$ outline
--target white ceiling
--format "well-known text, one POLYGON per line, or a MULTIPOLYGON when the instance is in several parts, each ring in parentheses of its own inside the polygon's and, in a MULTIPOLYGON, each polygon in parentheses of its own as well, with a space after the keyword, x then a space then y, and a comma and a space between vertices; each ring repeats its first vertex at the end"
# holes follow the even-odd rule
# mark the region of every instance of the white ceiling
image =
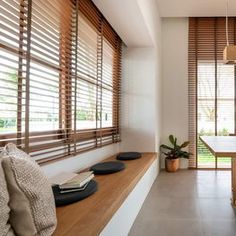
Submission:
MULTIPOLYGON (((215 16, 225 16, 226 12, 226 0, 156 0, 158 5, 160 16, 165 17, 189 17, 194 16, 198 17, 204 16, 208 17, 215 16)), ((234 16, 236 16, 236 0, 229 0, 229 15, 234 16)))
MULTIPOLYGON (((125 44, 130 47, 146 47, 153 46, 153 41, 148 28, 146 20, 144 16, 145 9, 143 9, 145 4, 149 3, 149 7, 154 8, 153 12, 155 12, 162 17, 180 17, 203 16, 209 17, 212 16, 225 16, 226 6, 226 0, 93 0, 93 1, 103 14, 122 39, 125 44)), ((229 0, 229 16, 236 16, 236 0, 229 0)))
POLYGON ((106 18, 122 39, 124 43, 128 46, 135 47, 144 47, 152 45, 152 41, 150 36, 141 11, 137 0, 92 0, 106 18))

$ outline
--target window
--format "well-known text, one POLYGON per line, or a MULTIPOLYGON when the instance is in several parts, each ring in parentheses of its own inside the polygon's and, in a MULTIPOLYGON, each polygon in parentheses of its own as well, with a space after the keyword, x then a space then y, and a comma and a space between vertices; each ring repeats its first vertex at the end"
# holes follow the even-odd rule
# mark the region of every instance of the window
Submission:
POLYGON ((70 0, 2 0, 0 4, 0 147, 9 142, 13 142, 30 154, 36 160, 43 162, 72 155, 119 141, 119 105, 120 95, 121 41, 119 37, 91 1, 87 0, 74 1, 70 0))
MULTIPOLYGON (((189 137, 192 143, 191 151, 195 154, 190 162, 191 167, 206 168, 231 168, 231 159, 226 157, 222 158, 215 158, 199 139, 199 136, 206 135, 227 135, 235 133, 236 125, 235 109, 236 105, 235 100, 235 86, 236 73, 234 65, 226 65, 223 61, 223 50, 226 45, 225 26, 225 18, 190 18, 189 31, 189 137)), ((234 44, 236 37, 236 22, 235 18, 230 18, 229 23, 230 43, 234 44)))
MULTIPOLYGON (((234 133, 235 120, 234 122, 235 105, 234 86, 235 88, 234 71, 234 65, 226 65, 218 61, 216 65, 215 62, 204 62, 198 61, 198 94, 197 98, 198 108, 198 118, 197 123, 199 136, 206 135, 227 135, 234 133), (217 76, 215 76, 215 65, 217 68, 217 76)), ((198 167, 205 168, 215 168, 217 162, 217 167, 222 168, 229 168, 231 164, 231 158, 219 158, 215 159, 212 155, 199 140, 197 148, 198 148, 198 167)))

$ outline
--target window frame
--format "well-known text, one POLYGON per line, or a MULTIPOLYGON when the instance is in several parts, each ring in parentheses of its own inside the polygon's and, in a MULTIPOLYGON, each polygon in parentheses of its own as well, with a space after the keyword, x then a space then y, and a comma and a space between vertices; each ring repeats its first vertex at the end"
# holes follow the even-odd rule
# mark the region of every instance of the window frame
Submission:
MULTIPOLYGON (((219 17, 190 17, 189 20, 188 63, 188 93, 189 115, 189 142, 190 140, 189 151, 194 154, 190 158, 189 163, 189 167, 194 169, 199 167, 197 155, 198 151, 198 113, 198 82, 199 78, 198 71, 198 63, 202 61, 203 62, 211 62, 214 66, 214 72, 213 74, 215 82, 214 88, 215 92, 214 103, 214 117, 217 117, 217 108, 218 85, 217 87, 218 79, 218 64, 222 63, 223 59, 223 50, 226 45, 225 34, 225 18, 219 17)), ((228 21, 229 25, 229 41, 231 45, 236 43, 236 17, 229 17, 228 21)), ((235 83, 234 92, 234 132, 236 132, 236 85, 235 83)), ((236 69, 234 66, 234 81, 236 81, 236 69)), ((216 159, 215 165, 213 169, 219 169, 216 159)), ((217 124, 213 133, 218 134, 217 124)))
MULTIPOLYGON (((26 104, 25 129, 23 132, 21 124, 21 119, 17 118, 17 133, 0 134, 0 146, 4 146, 7 142, 14 142, 20 147, 28 153, 32 154, 33 159, 35 156, 34 153, 44 149, 49 149, 48 153, 48 157, 40 158, 35 158, 40 163, 48 162, 76 155, 80 153, 120 141, 120 124, 119 120, 120 104, 120 88, 121 66, 122 41, 97 8, 90 0, 69 0, 74 8, 74 18, 68 20, 74 20, 75 28, 65 28, 69 25, 62 24, 61 34, 70 34, 72 38, 66 42, 61 41, 60 50, 60 60, 63 60, 63 53, 70 48, 70 53, 71 57, 66 57, 67 62, 63 62, 66 67, 62 67, 56 68, 59 72, 59 124, 58 129, 52 130, 31 132, 29 129, 29 99, 30 87, 29 83, 30 67, 30 62, 33 61, 42 63, 46 66, 52 66, 42 60, 35 58, 30 54, 31 40, 32 9, 34 0, 20 0, 21 4, 21 17, 23 13, 28 12, 27 23, 27 34, 28 38, 27 45, 27 52, 24 56, 27 63, 26 67, 27 71, 26 96, 26 104), (72 103, 73 97, 72 84, 78 82, 78 72, 76 66, 74 69, 74 75, 71 66, 72 57, 76 64, 78 59, 72 48, 78 49, 78 15, 80 11, 92 26, 96 28, 98 35, 98 41, 101 40, 101 61, 102 59, 102 42, 105 38, 114 49, 112 83, 112 93, 114 101, 112 101, 112 114, 113 112, 112 126, 108 127, 81 129, 76 129, 76 118, 75 109, 72 103), (46 140, 64 140, 62 143, 58 142, 59 146, 66 146, 66 153, 55 156, 50 156, 50 144, 43 142, 46 140), (81 148, 82 143, 92 141, 94 144, 81 148), (39 142, 39 144, 31 146, 29 141, 34 139, 34 142, 39 142), (27 4, 27 12, 25 8, 27 4)), ((17 115, 22 114, 20 105, 17 109, 17 115)), ((20 94, 20 86, 17 90, 19 100, 20 94)), ((18 87, 20 84, 20 76, 18 73, 18 87)), ((4 48, 4 45, 0 44, 0 48, 4 48)), ((12 48, 7 48, 11 51, 15 50, 12 48)), ((19 61, 21 51, 19 49, 19 61)), ((76 98, 76 90, 74 93, 76 98)), ((19 106, 21 101, 18 102, 19 106)), ((19 37, 21 37, 19 31, 19 37)), ((101 87, 103 86, 101 82, 101 87)))

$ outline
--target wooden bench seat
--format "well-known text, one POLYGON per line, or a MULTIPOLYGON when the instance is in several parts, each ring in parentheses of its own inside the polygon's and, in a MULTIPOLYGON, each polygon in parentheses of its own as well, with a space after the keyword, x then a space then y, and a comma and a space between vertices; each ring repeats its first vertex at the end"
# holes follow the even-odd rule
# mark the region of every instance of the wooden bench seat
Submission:
MULTIPOLYGON (((125 161, 126 169, 120 172, 108 175, 96 176, 95 179, 98 183, 98 191, 87 199, 67 206, 57 208, 57 212, 58 226, 53 236, 75 236, 79 235, 82 236, 99 235, 115 213, 121 206, 122 204, 148 169, 156 159, 156 153, 144 153, 142 158, 131 161, 125 161)), ((105 160, 106 161, 116 160, 114 156, 105 160)))

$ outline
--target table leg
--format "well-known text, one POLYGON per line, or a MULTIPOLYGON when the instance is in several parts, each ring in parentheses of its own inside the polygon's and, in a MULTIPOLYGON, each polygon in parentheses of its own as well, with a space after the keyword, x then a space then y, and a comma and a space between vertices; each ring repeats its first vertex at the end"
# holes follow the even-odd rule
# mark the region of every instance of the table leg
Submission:
POLYGON ((236 158, 231 158, 231 164, 232 162, 231 168, 232 168, 231 172, 232 184, 232 204, 235 208, 236 206, 236 158))

